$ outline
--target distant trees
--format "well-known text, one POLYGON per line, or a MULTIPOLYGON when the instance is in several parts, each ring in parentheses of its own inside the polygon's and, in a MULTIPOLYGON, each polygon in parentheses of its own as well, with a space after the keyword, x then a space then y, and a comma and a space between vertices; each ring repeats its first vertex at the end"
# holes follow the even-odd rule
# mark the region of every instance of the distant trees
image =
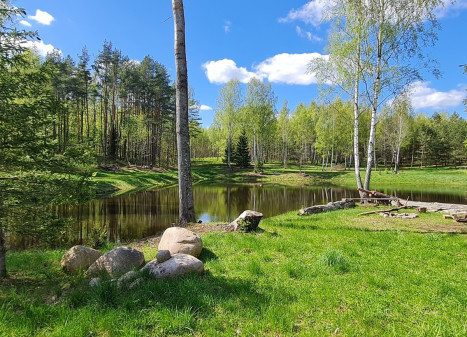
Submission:
POLYGON ((249 152, 248 140, 245 131, 243 131, 239 137, 235 148, 234 153, 233 159, 235 163, 239 166, 243 168, 246 168, 250 166, 250 162, 251 160, 249 152))
POLYGON ((214 123, 227 137, 226 158, 228 167, 231 168, 231 159, 233 151, 232 140, 239 125, 237 122, 240 117, 240 109, 242 105, 242 94, 240 84, 240 82, 236 80, 231 80, 220 89, 219 95, 217 101, 217 112, 215 116, 214 123))
MULTIPOLYGON (((320 104, 313 100, 309 105, 301 103, 290 113, 286 105, 270 120, 271 130, 266 129, 268 136, 272 141, 265 142, 263 150, 266 161, 285 163, 321 165, 324 170, 340 165, 347 169, 355 166, 354 145, 353 102, 337 98, 331 102, 320 104)), ((457 114, 436 113, 431 117, 421 113, 415 115, 408 95, 401 95, 390 104, 386 104, 379 115, 375 137, 375 147, 371 153, 374 167, 382 166, 386 168, 391 167, 396 174, 400 166, 453 165, 460 165, 467 162, 467 153, 464 143, 467 139, 467 121, 457 114)), ((370 131, 371 108, 360 106, 357 150, 359 159, 365 160, 368 153, 368 139, 370 131)), ((223 155, 226 144, 225 134, 213 124, 206 132, 204 147, 208 149, 205 156, 214 156, 222 150, 223 155)), ((247 107, 242 106, 239 116, 234 122, 233 128, 237 130, 245 129, 247 135, 249 152, 253 159, 254 145, 252 123, 247 107)), ((239 137, 237 132, 234 136, 234 142, 238 142, 239 137)))
POLYGON ((261 172, 264 163, 267 151, 266 146, 272 135, 275 127, 275 108, 276 98, 270 84, 266 84, 258 79, 254 78, 248 82, 246 89, 245 106, 243 111, 244 115, 243 119, 245 130, 248 130, 253 141, 253 159, 256 172, 261 172))

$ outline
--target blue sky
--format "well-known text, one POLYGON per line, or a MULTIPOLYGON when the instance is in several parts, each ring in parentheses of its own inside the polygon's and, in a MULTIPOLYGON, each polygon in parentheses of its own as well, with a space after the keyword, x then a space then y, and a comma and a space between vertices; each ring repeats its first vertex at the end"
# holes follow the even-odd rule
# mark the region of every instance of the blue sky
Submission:
MULTIPOLYGON (((248 0, 185 0, 185 11, 187 35, 187 55, 190 84, 201 107, 200 115, 204 126, 210 126, 216 107, 216 100, 221 86, 227 81, 234 78, 246 83, 253 76, 270 83, 278 99, 277 108, 279 110, 284 100, 288 100, 290 110, 294 109, 301 102, 308 103, 317 97, 317 86, 313 76, 305 74, 306 65, 311 58, 324 53, 329 26, 319 19, 326 0, 292 0, 284 1, 248 0)), ((140 0, 130 1, 88 0, 74 1, 52 0, 17 0, 12 4, 25 8, 28 14, 19 25, 25 28, 38 31, 42 41, 37 42, 37 49, 43 54, 54 48, 59 49, 63 55, 71 55, 75 60, 85 45, 92 57, 97 55, 105 40, 109 41, 131 59, 141 61, 146 54, 165 65, 174 79, 173 30, 171 0, 140 0)), ((443 76, 439 79, 426 74, 423 82, 418 82, 413 85, 412 103, 417 112, 432 113, 436 111, 458 112, 462 117, 467 118, 462 101, 466 97, 467 77, 459 65, 467 63, 467 40, 464 35, 467 31, 467 0, 458 0, 453 5, 450 0, 445 0, 447 6, 437 13, 442 26, 436 46, 426 51, 428 55, 437 59, 443 76)))

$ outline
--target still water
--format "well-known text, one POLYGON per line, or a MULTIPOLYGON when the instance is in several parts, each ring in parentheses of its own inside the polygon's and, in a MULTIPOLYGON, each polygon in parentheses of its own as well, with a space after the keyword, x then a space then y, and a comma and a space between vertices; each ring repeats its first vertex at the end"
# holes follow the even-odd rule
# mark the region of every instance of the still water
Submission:
MULTIPOLYGON (((177 222, 178 214, 178 187, 173 187, 139 192, 103 199, 95 200, 75 208, 62 210, 64 216, 70 216, 77 220, 74 229, 74 236, 77 242, 85 241, 89 237, 91 230, 97 228, 106 230, 110 241, 117 241, 126 242, 154 235, 177 222)), ((261 211, 265 217, 269 217, 309 206, 327 203, 345 198, 358 197, 358 192, 354 189, 349 189, 341 187, 317 186, 296 187, 272 185, 199 185, 193 185, 196 217, 203 222, 230 222, 246 209, 261 211)), ((387 188, 380 188, 379 191, 412 200, 423 201, 432 201, 465 204, 467 200, 464 191, 398 191, 387 188)))

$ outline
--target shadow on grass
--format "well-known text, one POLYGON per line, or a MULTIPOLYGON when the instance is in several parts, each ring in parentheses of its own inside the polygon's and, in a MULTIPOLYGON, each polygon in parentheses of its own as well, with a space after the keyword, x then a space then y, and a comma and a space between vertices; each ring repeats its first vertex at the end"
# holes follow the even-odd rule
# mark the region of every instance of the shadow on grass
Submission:
POLYGON ((218 258, 216 254, 212 251, 209 249, 205 247, 203 247, 202 251, 199 257, 198 258, 204 263, 211 261, 218 260, 218 258))
MULTIPOLYGON (((117 288, 116 282, 106 282, 94 289, 84 286, 74 289, 66 298, 67 304, 72 308, 95 306, 99 309, 112 308, 129 312, 140 312, 146 310, 161 309, 174 310, 180 312, 187 311, 198 318, 208 318, 215 314, 212 303, 241 303, 242 307, 261 307, 268 304, 268 299, 263 295, 264 291, 260 292, 256 283, 249 280, 219 276, 213 276, 208 269, 203 276, 193 275, 167 280, 156 280, 146 276, 141 283, 131 289, 127 287, 117 288)), ((232 309, 232 314, 236 311, 232 309)))
POLYGON ((335 171, 327 172, 329 171, 319 172, 314 171, 310 172, 307 172, 311 177, 316 178, 320 180, 330 180, 337 177, 347 175, 348 173, 348 171, 335 171))

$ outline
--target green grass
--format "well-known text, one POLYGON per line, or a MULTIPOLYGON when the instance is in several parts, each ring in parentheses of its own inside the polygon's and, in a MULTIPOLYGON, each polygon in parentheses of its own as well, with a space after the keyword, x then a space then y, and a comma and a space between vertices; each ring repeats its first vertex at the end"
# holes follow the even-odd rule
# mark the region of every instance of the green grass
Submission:
MULTIPOLYGON (((262 175, 254 174, 252 168, 246 169, 235 168, 231 171, 221 161, 214 158, 194 160, 192 164, 193 182, 214 183, 263 183, 287 185, 308 185, 329 184, 354 188, 356 184, 354 171, 341 169, 322 171, 320 166, 303 166, 301 170, 297 165, 290 165, 285 170, 280 164, 274 163, 265 165, 262 175)), ((415 185, 417 189, 440 193, 444 188, 447 194, 451 191, 450 187, 463 188, 467 189, 467 170, 452 168, 433 168, 402 168, 396 176, 389 170, 379 169, 372 173, 371 188, 381 190, 390 187, 396 187, 401 190, 412 190, 415 185)), ((93 179, 97 183, 101 194, 116 194, 125 193, 137 190, 169 186, 177 183, 177 173, 176 169, 156 170, 124 169, 118 172, 112 172, 96 171, 93 179)))
MULTIPOLYGON (((452 231, 452 220, 445 220, 438 214, 422 214, 416 220, 384 219, 378 215, 358 217, 366 209, 358 208, 304 217, 290 213, 264 220, 260 225, 263 230, 249 234, 217 232, 202 233, 204 248, 200 258, 205 264, 206 274, 168 281, 147 280, 134 290, 118 289, 110 282, 91 290, 82 276, 70 276, 60 272, 59 263, 62 251, 35 251, 8 253, 8 267, 13 277, 0 283, 0 336, 233 336, 238 334, 248 336, 400 336, 466 336, 467 330, 467 238, 465 234, 443 233, 439 231, 452 231)), ((144 248, 147 259, 154 257, 156 249, 144 248)))

